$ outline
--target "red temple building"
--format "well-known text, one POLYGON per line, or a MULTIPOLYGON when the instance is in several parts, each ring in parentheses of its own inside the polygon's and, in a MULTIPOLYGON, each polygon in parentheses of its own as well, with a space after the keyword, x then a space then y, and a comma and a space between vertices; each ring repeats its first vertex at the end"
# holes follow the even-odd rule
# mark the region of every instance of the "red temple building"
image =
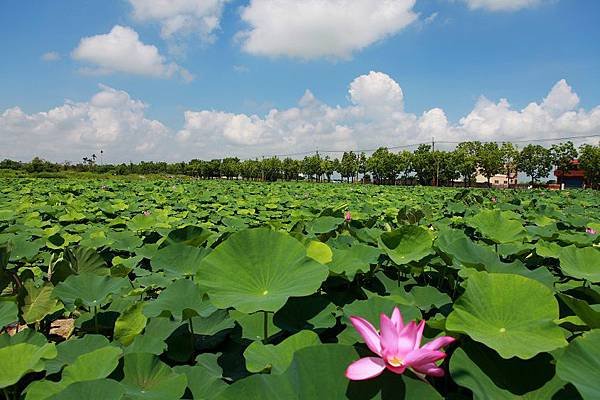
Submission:
POLYGON ((565 173, 559 169, 555 170, 554 174, 557 178, 557 184, 564 184, 564 188, 583 188, 586 184, 585 171, 579 167, 579 160, 572 160, 573 169, 565 173))

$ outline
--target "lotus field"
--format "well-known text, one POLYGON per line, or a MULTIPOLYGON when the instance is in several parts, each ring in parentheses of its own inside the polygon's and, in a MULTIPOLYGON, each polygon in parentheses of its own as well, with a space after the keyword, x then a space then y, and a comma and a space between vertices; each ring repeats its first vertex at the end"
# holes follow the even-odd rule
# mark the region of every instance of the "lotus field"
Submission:
POLYGON ((333 184, 177 180, 66 180, 4 179, 0 181, 0 391, 6 399, 40 400, 45 399, 281 399, 285 400, 374 399, 600 399, 600 229, 600 194, 592 191, 505 191, 333 184))

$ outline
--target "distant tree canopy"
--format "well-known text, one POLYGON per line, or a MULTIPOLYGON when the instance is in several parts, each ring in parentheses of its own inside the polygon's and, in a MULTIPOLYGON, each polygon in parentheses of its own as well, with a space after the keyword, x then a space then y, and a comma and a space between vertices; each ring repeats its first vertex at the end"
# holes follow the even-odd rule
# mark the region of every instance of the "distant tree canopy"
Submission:
POLYGON ((103 173, 118 175, 135 174, 155 174, 186 175, 204 179, 238 179, 272 181, 280 180, 295 181, 302 179, 316 181, 331 181, 336 172, 346 182, 366 181, 378 184, 410 184, 452 186, 458 181, 465 186, 472 186, 477 174, 485 176, 489 186, 491 178, 497 174, 515 175, 520 171, 529 176, 532 185, 551 174, 553 167, 566 173, 577 167, 572 161, 579 158, 579 168, 585 171, 586 180, 596 189, 600 184, 600 145, 583 144, 578 150, 571 142, 556 144, 548 148, 535 144, 528 144, 521 151, 513 143, 502 143, 470 141, 461 143, 452 151, 434 150, 431 145, 421 144, 413 151, 404 150, 396 153, 385 147, 380 147, 368 157, 365 153, 344 152, 339 159, 317 154, 309 155, 301 159, 270 157, 259 159, 240 160, 236 157, 207 160, 194 159, 188 162, 169 163, 163 162, 148 162, 98 165, 96 155, 82 158, 83 162, 77 164, 49 162, 37 157, 27 163, 6 159, 0 162, 0 169, 38 173, 68 171, 103 173))

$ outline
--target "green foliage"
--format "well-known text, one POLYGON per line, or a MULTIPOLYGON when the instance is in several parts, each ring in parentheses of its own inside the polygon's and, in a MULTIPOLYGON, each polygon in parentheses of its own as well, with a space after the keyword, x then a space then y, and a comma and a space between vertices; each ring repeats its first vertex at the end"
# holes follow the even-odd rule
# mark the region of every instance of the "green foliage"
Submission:
MULTIPOLYGON (((600 325, 600 279, 597 273, 600 237, 590 231, 600 229, 600 203, 595 191, 517 191, 282 182, 241 182, 235 174, 256 180, 326 180, 342 165, 324 154, 303 160, 197 160, 188 164, 144 163, 144 171, 180 171, 203 178, 233 177, 202 181, 184 178, 127 180, 122 178, 45 180, 28 178, 0 179, 0 381, 8 399, 178 399, 281 398, 286 399, 469 398, 498 399, 597 398, 598 332, 600 325), (449 333, 458 340, 447 348, 448 359, 439 365, 447 373, 444 379, 429 377, 427 384, 408 371, 399 376, 388 371, 370 381, 350 382, 343 376, 348 363, 372 354, 350 322, 350 316, 362 316, 379 329, 380 313, 390 314, 397 305, 405 322, 426 320, 423 343, 449 333)), ((448 185, 460 175, 468 182, 490 154, 496 163, 501 152, 503 171, 516 171, 516 149, 469 142, 451 153, 423 145, 414 152, 381 150, 371 158, 354 152, 343 155, 346 180, 370 179, 360 176, 376 168, 375 182, 387 184, 413 183, 448 185)), ((593 147, 581 148, 580 165, 593 163, 593 147)), ((86 168, 101 169, 88 161, 86 168)))

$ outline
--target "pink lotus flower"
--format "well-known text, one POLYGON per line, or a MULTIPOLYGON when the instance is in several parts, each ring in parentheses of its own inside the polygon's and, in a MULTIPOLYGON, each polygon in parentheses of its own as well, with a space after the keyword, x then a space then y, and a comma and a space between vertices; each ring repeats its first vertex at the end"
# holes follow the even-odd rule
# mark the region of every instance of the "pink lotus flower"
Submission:
POLYGON ((492 197, 491 201, 493 202, 491 203, 495 203, 493 204, 497 203, 497 198, 496 197, 492 197))
POLYGON ((589 234, 594 235, 598 233, 597 231, 592 228, 586 228, 586 233, 589 234))
POLYGON ((391 318, 381 313, 380 322, 380 334, 369 322, 362 318, 354 316, 350 317, 352 324, 363 338, 369 349, 379 357, 366 357, 354 362, 348 366, 345 375, 349 380, 365 380, 379 376, 386 368, 397 374, 402 374, 409 368, 422 378, 426 375, 440 377, 444 375, 444 370, 436 365, 436 361, 442 360, 447 355, 439 349, 453 342, 454 338, 447 336, 439 337, 421 347, 422 336, 426 321, 422 321, 417 325, 413 320, 405 326, 400 311, 396 306, 393 311, 391 318))
POLYGON ((345 214, 345 220, 346 222, 350 222, 352 218, 350 211, 346 211, 345 214))
POLYGON ((151 215, 151 212, 146 210, 143 212, 144 217, 145 215, 146 217, 151 215))

